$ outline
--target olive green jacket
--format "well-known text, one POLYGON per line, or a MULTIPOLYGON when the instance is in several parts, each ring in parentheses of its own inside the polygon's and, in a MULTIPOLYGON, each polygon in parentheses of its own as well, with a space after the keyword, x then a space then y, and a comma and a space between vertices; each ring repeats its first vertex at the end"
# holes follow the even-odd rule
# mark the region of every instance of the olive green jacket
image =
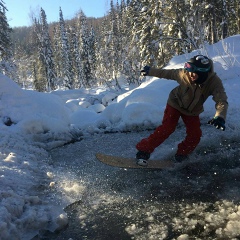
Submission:
POLYGON ((168 104, 178 110, 182 113, 186 115, 192 116, 196 116, 204 111, 203 105, 209 96, 212 96, 212 98, 215 102, 216 113, 215 116, 219 116, 226 120, 227 109, 228 107, 227 96, 221 80, 214 71, 213 63, 211 60, 211 70, 208 74, 207 80, 202 84, 193 84, 189 78, 186 70, 182 69, 162 69, 150 68, 148 76, 153 76, 172 80, 176 80, 180 85, 176 87, 170 92, 168 100, 168 104))

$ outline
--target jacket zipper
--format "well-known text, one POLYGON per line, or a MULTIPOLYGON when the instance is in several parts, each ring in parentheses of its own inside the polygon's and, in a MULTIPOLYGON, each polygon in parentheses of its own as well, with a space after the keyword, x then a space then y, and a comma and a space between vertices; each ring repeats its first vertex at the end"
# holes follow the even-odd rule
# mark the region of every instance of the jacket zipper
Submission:
MULTIPOLYGON (((180 100, 183 108, 186 109, 188 108, 184 108, 184 105, 182 99, 180 97, 179 101, 180 100)), ((189 88, 188 86, 183 95, 183 96, 188 92, 189 88)))
POLYGON ((190 109, 189 108, 193 102, 195 98, 195 94, 197 89, 197 85, 194 91, 194 94, 192 100, 186 109, 190 109))

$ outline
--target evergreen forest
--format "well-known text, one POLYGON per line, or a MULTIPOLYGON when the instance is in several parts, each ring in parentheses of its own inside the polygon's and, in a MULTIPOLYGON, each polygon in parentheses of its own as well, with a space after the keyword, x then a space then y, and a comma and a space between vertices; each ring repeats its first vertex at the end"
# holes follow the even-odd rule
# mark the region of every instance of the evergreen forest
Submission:
POLYGON ((124 77, 128 84, 141 84, 139 73, 142 66, 147 65, 158 67, 164 67, 173 56, 191 52, 196 49, 204 49, 207 44, 212 44, 227 37, 240 33, 240 0, 118 0, 116 4, 111 0, 109 10, 103 18, 87 18, 81 8, 73 19, 64 20, 64 9, 56 9, 59 13, 59 21, 49 23, 45 11, 41 8, 37 16, 32 16, 32 25, 28 27, 22 27, 10 28, 6 15, 7 5, 4 1, 0 0, 0 72, 7 75, 22 87, 42 92, 47 92, 58 89, 69 89, 90 88, 95 85, 105 84, 111 87, 120 89, 119 78, 124 77))

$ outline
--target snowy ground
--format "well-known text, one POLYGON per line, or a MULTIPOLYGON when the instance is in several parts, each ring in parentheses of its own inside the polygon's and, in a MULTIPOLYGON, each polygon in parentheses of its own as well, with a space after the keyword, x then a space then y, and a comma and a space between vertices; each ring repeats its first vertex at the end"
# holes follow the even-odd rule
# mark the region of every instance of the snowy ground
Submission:
MULTIPOLYGON (((71 221, 68 229, 71 233, 66 238, 81 239, 101 239, 102 229, 107 223, 112 221, 117 224, 115 228, 109 228, 109 233, 121 232, 123 239, 155 239, 160 233, 163 239, 188 239, 188 236, 195 236, 201 239, 236 239, 240 237, 239 169, 239 144, 240 114, 239 107, 240 92, 239 71, 240 67, 239 34, 211 46, 206 46, 204 54, 208 54, 214 61, 215 70, 222 79, 229 98, 229 107, 225 133, 205 124, 215 115, 214 104, 210 97, 206 102, 205 111, 201 116, 203 138, 192 158, 190 166, 183 169, 159 172, 115 169, 98 162, 94 156, 98 151, 116 155, 135 156, 135 143, 150 133, 141 130, 153 128, 160 124, 169 92, 177 84, 173 81, 167 81, 163 79, 149 78, 138 88, 125 89, 121 92, 101 87, 89 90, 56 91, 51 93, 40 93, 29 90, 23 90, 11 80, 0 74, 0 235, 0 239, 32 239, 35 235, 43 236, 46 230, 53 231, 63 229, 71 221), (82 232, 76 237, 72 220, 73 215, 80 220, 82 232), (63 145, 77 139, 82 141, 65 146, 63 145), (111 134, 103 134, 107 132, 116 132, 111 134), (132 133, 119 133, 124 131, 132 133), (68 217, 66 212, 72 214, 68 217)), ((173 153, 184 134, 184 125, 180 122, 177 130, 151 157, 156 158, 173 153)), ((182 67, 184 62, 197 52, 176 57, 171 60, 168 67, 173 68, 182 67)), ((51 234, 52 239, 57 237, 51 234)))

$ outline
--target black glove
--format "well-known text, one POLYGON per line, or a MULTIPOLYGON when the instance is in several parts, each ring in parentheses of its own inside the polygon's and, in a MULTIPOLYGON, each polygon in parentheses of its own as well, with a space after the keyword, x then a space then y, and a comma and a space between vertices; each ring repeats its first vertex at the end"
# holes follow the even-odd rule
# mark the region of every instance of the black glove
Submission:
POLYGON ((150 70, 150 66, 146 66, 148 65, 144 66, 140 73, 141 73, 142 76, 147 76, 148 75, 150 70))
POLYGON ((225 120, 221 117, 216 117, 212 118, 209 122, 208 120, 208 124, 215 126, 217 129, 221 129, 223 132, 225 129, 225 120))

